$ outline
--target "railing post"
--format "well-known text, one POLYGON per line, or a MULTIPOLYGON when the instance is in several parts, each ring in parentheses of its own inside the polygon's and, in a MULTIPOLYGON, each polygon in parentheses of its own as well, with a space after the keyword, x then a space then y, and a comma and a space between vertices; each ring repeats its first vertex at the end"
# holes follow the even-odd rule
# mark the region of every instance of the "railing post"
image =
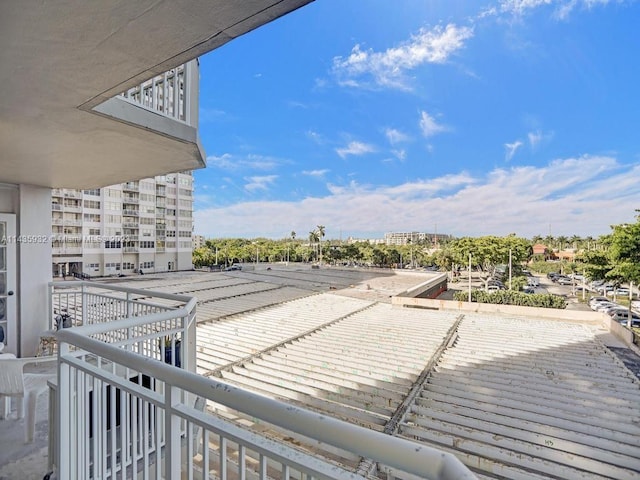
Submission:
POLYGON ((81 284, 81 301, 82 321, 82 325, 86 325, 87 323, 87 315, 88 303, 86 300, 86 296, 87 294, 85 288, 85 284, 84 280, 81 284))
POLYGON ((57 407, 53 413, 56 417, 57 433, 57 457, 55 462, 58 470, 58 478, 73 478, 71 468, 77 463, 72 459, 72 455, 78 455, 78 451, 75 447, 75 443, 72 438, 71 426, 72 410, 73 408, 70 389, 70 365, 61 361, 63 356, 69 354, 69 344, 60 341, 58 348, 57 396, 57 407), (73 444, 74 448, 70 448, 73 444))
POLYGON ((53 303, 54 285, 52 281, 48 286, 47 310, 48 311, 47 326, 48 329, 54 329, 54 324, 53 320, 54 316, 53 307, 53 303))
POLYGON ((180 478, 181 474, 181 417, 173 414, 173 406, 181 403, 181 389, 165 383, 165 465, 164 474, 165 478, 174 479, 180 478))
POLYGON ((131 317, 133 313, 132 308, 132 294, 128 292, 126 296, 126 318, 130 318, 131 317))
POLYGON ((193 309, 187 316, 183 317, 184 326, 183 341, 186 340, 185 345, 187 354, 183 354, 184 368, 189 371, 195 373, 196 369, 197 356, 196 337, 196 306, 194 305, 193 309))
POLYGON ((199 64, 197 59, 193 59, 185 64, 184 77, 184 94, 183 92, 184 112, 185 116, 184 121, 189 125, 198 128, 198 113, 199 91, 198 87, 199 77, 199 64))

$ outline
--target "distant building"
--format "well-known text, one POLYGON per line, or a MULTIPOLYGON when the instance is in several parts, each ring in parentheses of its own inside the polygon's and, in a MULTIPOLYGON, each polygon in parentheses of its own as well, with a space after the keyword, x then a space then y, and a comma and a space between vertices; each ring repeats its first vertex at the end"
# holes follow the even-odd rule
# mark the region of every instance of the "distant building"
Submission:
POLYGON ((204 246, 206 242, 206 240, 204 236, 200 235, 193 235, 192 239, 192 243, 193 249, 199 248, 204 246))
POLYGON ((349 244, 360 243, 360 242, 364 243, 368 243, 374 245, 380 244, 384 244, 385 243, 384 239, 371 239, 355 238, 350 236, 346 239, 346 243, 349 244))
POLYGON ((426 243, 437 244, 445 240, 451 239, 451 235, 443 234, 416 232, 392 232, 390 233, 385 233, 384 239, 384 243, 388 245, 400 245, 426 243))
POLYGON ((189 171, 164 175, 110 186, 99 189, 86 190, 57 188, 52 190, 52 272, 54 276, 81 274, 92 276, 105 276, 132 273, 142 270, 146 273, 186 270, 192 269, 193 191, 193 177, 189 171))
POLYGON ((544 255, 547 251, 547 247, 543 244, 538 243, 533 245, 532 250, 533 255, 544 255))

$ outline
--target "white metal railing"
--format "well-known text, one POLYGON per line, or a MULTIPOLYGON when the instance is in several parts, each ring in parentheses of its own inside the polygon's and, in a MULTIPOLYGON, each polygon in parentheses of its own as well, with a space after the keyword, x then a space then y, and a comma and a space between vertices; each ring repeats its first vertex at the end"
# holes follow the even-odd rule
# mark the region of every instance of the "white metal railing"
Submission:
POLYGON ((190 123, 191 112, 190 103, 190 69, 197 67, 197 60, 192 60, 140 84, 122 93, 121 97, 130 102, 179 121, 190 123))
POLYGON ((51 329, 55 328, 55 317, 63 313, 69 315, 72 326, 77 326, 108 322, 126 318, 144 316, 162 312, 171 312, 187 304, 193 298, 182 295, 177 295, 87 281, 71 281, 67 282, 49 282, 49 320, 51 329))
POLYGON ((302 435, 315 443, 328 445, 371 460, 399 479, 427 478, 456 479, 476 478, 453 455, 432 448, 351 424, 253 393, 212 378, 195 375, 195 299, 177 295, 84 282, 53 282, 50 305, 78 312, 76 305, 80 303, 81 326, 58 331, 58 376, 54 406, 56 463, 59 478, 110 479, 234 478, 256 480, 271 478, 294 479, 365 479, 361 475, 317 455, 252 431, 204 410, 207 403, 233 409, 263 425, 270 425, 296 438, 302 435), (178 358, 182 369, 175 368, 178 358))

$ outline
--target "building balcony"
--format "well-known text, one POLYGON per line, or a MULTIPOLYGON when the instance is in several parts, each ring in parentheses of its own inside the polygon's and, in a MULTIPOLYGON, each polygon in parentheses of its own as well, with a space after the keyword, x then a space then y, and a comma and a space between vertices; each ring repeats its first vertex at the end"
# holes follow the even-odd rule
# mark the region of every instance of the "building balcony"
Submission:
POLYGON ((63 190, 63 196, 67 198, 71 198, 80 199, 82 198, 82 192, 77 190, 65 190, 67 189, 63 190))
POLYGON ((122 224, 124 228, 131 228, 138 229, 139 227, 139 221, 131 221, 130 219, 126 219, 128 220, 122 224))
POLYGON ((82 220, 80 219, 64 219, 62 222, 63 225, 68 226, 82 226, 82 220))
POLYGON ((139 248, 134 246, 130 246, 128 247, 124 247, 123 250, 124 253, 137 253, 139 252, 139 248))
POLYGON ((132 204, 136 205, 139 204, 139 198, 133 197, 123 197, 123 204, 132 204))
POLYGON ((52 255, 82 255, 83 248, 80 246, 52 246, 52 255))
POLYGON ((126 182, 128 183, 123 183, 122 186, 123 191, 128 191, 139 192, 139 186, 137 182, 126 182))
POLYGON ((125 209, 123 211, 123 215, 128 216, 137 217, 139 214, 139 210, 125 209))
POLYGON ((63 204, 63 210, 67 212, 74 212, 78 213, 82 212, 82 206, 80 205, 63 204))

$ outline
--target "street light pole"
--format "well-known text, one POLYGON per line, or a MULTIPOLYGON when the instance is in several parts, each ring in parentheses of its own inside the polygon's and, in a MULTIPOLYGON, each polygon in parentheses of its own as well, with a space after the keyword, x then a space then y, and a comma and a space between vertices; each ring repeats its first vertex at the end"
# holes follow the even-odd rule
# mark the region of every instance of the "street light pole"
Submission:
POLYGON ((512 249, 510 249, 509 252, 509 290, 512 290, 512 249))
POLYGON ((471 284, 471 253, 469 253, 468 275, 468 302, 471 302, 472 292, 471 294, 472 289, 471 284))

